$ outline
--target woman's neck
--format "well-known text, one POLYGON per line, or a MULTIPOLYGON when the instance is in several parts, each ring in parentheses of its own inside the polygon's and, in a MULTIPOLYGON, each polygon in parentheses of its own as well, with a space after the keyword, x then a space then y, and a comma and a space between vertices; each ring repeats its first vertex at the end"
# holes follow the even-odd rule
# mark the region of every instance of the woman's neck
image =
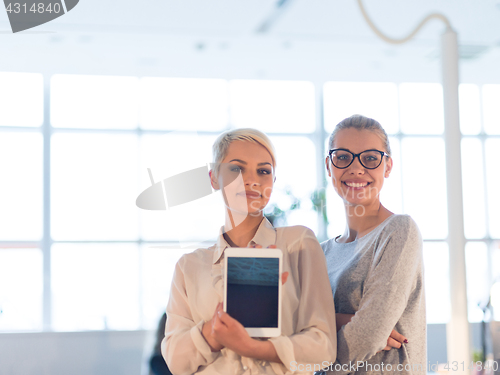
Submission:
POLYGON ((370 206, 355 205, 345 204, 346 218, 346 228, 344 233, 341 237, 337 239, 337 242, 345 243, 354 241, 370 232, 372 230, 393 214, 380 203, 380 201, 376 201, 370 206))
POLYGON ((246 247, 254 236, 263 218, 263 213, 261 212, 255 215, 248 214, 243 217, 238 217, 230 211, 226 209, 226 217, 224 229, 224 236, 229 245, 233 247, 246 247))

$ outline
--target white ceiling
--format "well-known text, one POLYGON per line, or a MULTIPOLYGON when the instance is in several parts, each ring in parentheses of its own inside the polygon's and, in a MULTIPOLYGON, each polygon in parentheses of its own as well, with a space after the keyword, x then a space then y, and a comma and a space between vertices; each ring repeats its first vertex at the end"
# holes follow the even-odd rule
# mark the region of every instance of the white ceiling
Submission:
MULTIPOLYGON (((390 45, 378 39, 366 24, 355 0, 289 0, 279 9, 275 0, 82 0, 73 10, 52 22, 18 34, 11 34, 6 13, 0 11, 0 70, 113 74, 161 75, 326 80, 400 80, 433 81, 439 79, 439 40, 445 26, 435 19, 425 26, 413 41, 401 46, 390 45), (260 31, 265 21, 270 21, 267 31, 260 31)), ((464 57, 461 64, 462 79, 466 81, 500 82, 500 0, 364 0, 365 6, 372 19, 384 33, 394 37, 406 36, 425 15, 436 12, 444 14, 458 34, 464 57)))

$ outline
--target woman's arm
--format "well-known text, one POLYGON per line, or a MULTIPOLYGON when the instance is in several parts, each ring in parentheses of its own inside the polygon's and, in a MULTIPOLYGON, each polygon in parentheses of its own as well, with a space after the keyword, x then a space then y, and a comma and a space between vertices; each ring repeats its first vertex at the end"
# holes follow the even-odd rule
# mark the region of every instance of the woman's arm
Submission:
POLYGON ((334 361, 336 354, 336 343, 335 310, 324 254, 313 232, 305 227, 293 227, 286 230, 300 231, 289 235, 296 238, 288 247, 289 251, 290 272, 288 288, 294 288, 292 298, 298 298, 297 310, 293 311, 283 311, 283 318, 287 313, 287 318, 294 322, 294 335, 276 337, 269 340, 275 347, 277 353, 283 364, 281 371, 288 371, 297 364, 322 364, 334 361))
MULTIPOLYGON (((390 350, 393 348, 400 348, 402 343, 408 343, 407 338, 393 329, 387 341, 387 346, 382 350, 390 350)), ((336 322, 337 332, 341 330, 343 326, 349 323, 354 316, 354 314, 336 313, 336 322)))
POLYGON ((349 323, 354 315, 355 314, 348 314, 340 313, 336 313, 336 326, 337 332, 341 330, 343 326, 349 323))
POLYGON ((383 350, 387 344, 387 338, 396 325, 407 306, 408 301, 415 287, 418 287, 417 277, 422 274, 423 263, 421 239, 419 231, 412 219, 408 217, 401 217, 392 233, 388 233, 379 237, 377 249, 372 260, 372 265, 364 283, 363 292, 358 310, 350 322, 343 327, 337 334, 338 344, 337 360, 342 364, 368 360, 379 351, 383 350))
POLYGON ((274 346, 268 341, 262 341, 251 338, 245 329, 242 324, 223 311, 221 302, 217 307, 214 316, 211 331, 211 335, 218 344, 232 350, 241 356, 272 362, 281 363, 274 346))
POLYGON ((217 318, 217 312, 219 308, 220 303, 219 303, 213 317, 208 321, 203 324, 202 329, 202 334, 204 338, 207 342, 212 352, 217 352, 221 350, 224 346, 220 344, 214 336, 214 332, 213 328, 215 321, 217 318))
POLYGON ((165 337, 162 342, 161 349, 162 354, 171 371, 178 375, 187 374, 191 374, 197 371, 200 366, 205 366, 211 363, 219 356, 219 352, 212 352, 211 348, 202 334, 202 329, 205 321, 194 322, 189 304, 187 298, 185 276, 182 265, 186 257, 182 257, 179 261, 176 266, 171 289, 169 301, 167 308, 167 320, 165 330, 165 337))

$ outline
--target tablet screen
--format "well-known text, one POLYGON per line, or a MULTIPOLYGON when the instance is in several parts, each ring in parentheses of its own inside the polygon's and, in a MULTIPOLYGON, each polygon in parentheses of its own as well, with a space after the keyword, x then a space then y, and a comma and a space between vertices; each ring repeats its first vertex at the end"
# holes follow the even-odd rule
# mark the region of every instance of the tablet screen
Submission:
POLYGON ((228 257, 227 262, 227 312, 245 327, 278 327, 279 301, 279 258, 241 257, 228 257))

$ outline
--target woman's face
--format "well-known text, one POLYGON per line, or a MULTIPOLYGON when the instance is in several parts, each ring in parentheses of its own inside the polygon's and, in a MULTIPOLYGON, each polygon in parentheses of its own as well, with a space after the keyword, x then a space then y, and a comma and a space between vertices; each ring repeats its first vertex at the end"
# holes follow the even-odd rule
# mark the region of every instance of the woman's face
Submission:
MULTIPOLYGON (((390 172, 392 168, 392 159, 384 156, 381 164, 375 169, 367 169, 360 163, 359 158, 356 157, 350 166, 344 169, 334 167, 328 155, 326 161, 326 165, 329 177, 331 177, 333 186, 344 202, 353 205, 360 205, 367 206, 379 201, 379 195, 385 178, 389 177, 390 172)), ((383 141, 375 132, 368 130, 359 130, 352 128, 340 130, 336 135, 332 149, 342 148, 346 149, 356 154, 373 149, 381 151, 386 151, 383 141)))
POLYGON ((212 171, 210 173, 212 185, 215 189, 222 189, 224 200, 227 208, 235 212, 246 215, 249 214, 253 215, 260 214, 267 204, 271 196, 274 180, 274 169, 272 157, 265 147, 257 143, 246 141, 233 141, 230 145, 226 156, 222 161, 217 177, 212 171))

